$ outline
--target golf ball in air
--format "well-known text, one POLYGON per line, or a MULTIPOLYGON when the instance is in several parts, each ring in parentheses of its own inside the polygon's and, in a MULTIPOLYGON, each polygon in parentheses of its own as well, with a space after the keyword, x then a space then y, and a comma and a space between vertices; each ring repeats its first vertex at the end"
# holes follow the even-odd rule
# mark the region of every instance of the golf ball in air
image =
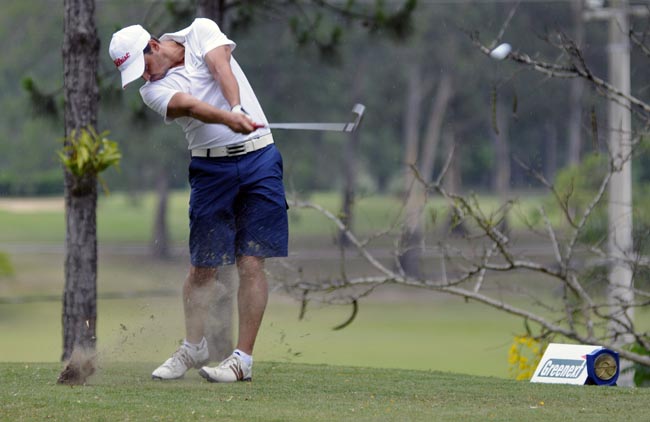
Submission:
POLYGON ((512 48, 510 44, 506 43, 502 43, 491 51, 490 50, 489 56, 497 60, 501 60, 505 58, 511 51, 512 48))

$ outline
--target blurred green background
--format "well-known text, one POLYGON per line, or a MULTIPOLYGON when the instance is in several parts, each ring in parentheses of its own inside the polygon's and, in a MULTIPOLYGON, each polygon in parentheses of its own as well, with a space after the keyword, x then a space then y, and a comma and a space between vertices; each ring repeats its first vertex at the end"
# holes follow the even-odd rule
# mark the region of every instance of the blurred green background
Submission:
MULTIPOLYGON (((331 329, 351 316, 352 306, 310 303, 304 319, 299 321, 300 302, 279 290, 278 282, 271 279, 273 293, 256 348, 255 359, 450 371, 464 373, 507 377, 507 352, 514 334, 522 333, 523 325, 520 320, 479 305, 434 292, 392 286, 378 289, 361 301, 358 316, 350 326, 337 332, 331 329)), ((187 191, 172 194, 169 218, 174 245, 172 258, 166 262, 152 258, 148 250, 153 202, 152 195, 146 195, 134 202, 119 194, 101 198, 98 211, 99 253, 98 349, 105 360, 158 362, 167 358, 182 338, 183 326, 180 288, 187 269, 187 191)), ((60 198, 23 199, 0 200, 0 249, 6 253, 13 268, 13 275, 0 278, 0 328, 1 336, 0 361, 58 361, 61 350, 61 297, 63 289, 63 239, 64 233, 63 204, 60 198)), ((336 231, 326 218, 312 210, 290 209, 290 258, 269 260, 271 276, 282 277, 290 273, 285 266, 300 267, 306 275, 317 279, 337 275, 339 254, 334 242, 336 231)), ((386 226, 400 210, 397 198, 376 196, 358 200, 359 232, 367 234, 386 226)), ((310 199, 333 210, 337 209, 338 194, 333 193, 313 194, 310 199)), ((348 268, 359 275, 368 270, 368 266, 350 250, 348 268)), ((379 238, 375 251, 385 254, 391 243, 379 238)), ((522 207, 532 207, 539 199, 530 195, 522 207)), ((431 256, 426 265, 435 267, 437 261, 431 256)))

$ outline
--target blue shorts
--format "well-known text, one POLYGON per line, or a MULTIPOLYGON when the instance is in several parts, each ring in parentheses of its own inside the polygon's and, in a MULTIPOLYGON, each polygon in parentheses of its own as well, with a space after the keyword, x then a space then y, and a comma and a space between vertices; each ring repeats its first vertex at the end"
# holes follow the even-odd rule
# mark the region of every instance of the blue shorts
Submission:
POLYGON ((274 144, 244 155, 232 157, 192 157, 189 169, 189 178, 191 189, 189 212, 190 224, 190 251, 192 264, 196 267, 215 267, 232 264, 237 256, 278 257, 288 255, 288 233, 287 204, 282 179, 283 173, 282 158, 274 144))

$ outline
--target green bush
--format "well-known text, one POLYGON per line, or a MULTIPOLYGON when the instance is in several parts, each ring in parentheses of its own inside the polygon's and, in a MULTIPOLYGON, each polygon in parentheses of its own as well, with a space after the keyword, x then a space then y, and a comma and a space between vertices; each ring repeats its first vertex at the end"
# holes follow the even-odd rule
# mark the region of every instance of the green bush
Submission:
MULTIPOLYGON (((558 173, 555 184, 555 188, 559 195, 566 204, 575 221, 579 220, 595 196, 608 169, 608 159, 606 154, 593 153, 585 157, 579 166, 571 166, 558 173)), ((650 208, 650 184, 640 181, 638 177, 633 183, 633 202, 635 246, 645 245, 645 239, 650 237, 650 214, 644 211, 650 208)), ((605 238, 608 228, 607 203, 607 190, 604 196, 591 215, 580 240, 587 242, 594 242, 605 238)), ((547 208, 558 214, 560 210, 554 197, 546 200, 547 208)))
MULTIPOLYGON (((634 382, 637 387, 646 387, 650 386, 650 367, 636 363, 628 370, 634 370, 634 382)), ((650 356, 650 350, 645 349, 642 345, 636 343, 631 347, 631 351, 643 355, 650 356)))
MULTIPOLYGON (((558 173, 555 184, 555 188, 561 200, 565 202, 568 209, 577 223, 593 200, 608 170, 608 158, 606 154, 594 153, 585 157, 579 166, 571 166, 558 173)), ((641 254, 650 254, 650 214, 645 211, 650 208, 650 186, 644 178, 637 177, 633 182, 633 233, 634 249, 641 254)), ((591 244, 606 241, 608 230, 608 219, 607 208, 608 200, 606 191, 604 196, 598 205, 593 210, 579 238, 580 241, 591 244)), ((607 283, 606 267, 592 269, 590 273, 584 276, 593 288, 601 290, 607 283)), ((638 267, 635 271, 635 282, 637 286, 647 286, 650 282, 650 270, 638 267)), ((555 214, 556 220, 561 211, 554 197, 549 197, 545 202, 550 214, 555 214)))
POLYGON ((0 195, 5 196, 28 196, 51 195, 58 195, 63 193, 63 172, 61 168, 58 168, 40 171, 32 171, 16 173, 8 171, 0 172, 0 195))
MULTIPOLYGON (((607 155, 595 153, 585 156, 581 164, 576 166, 570 166, 559 172, 556 177, 555 188, 561 202, 563 202, 575 222, 579 221, 587 208, 593 200, 608 169, 607 155)), ((607 232, 607 200, 605 196, 593 211, 581 235, 580 240, 586 242, 593 242, 603 238, 607 232)), ((555 197, 550 197, 546 202, 550 214, 562 212, 555 197)))
POLYGON ((9 255, 3 252, 0 252, 0 277, 6 277, 11 276, 15 273, 14 272, 13 266, 10 260, 9 255))
POLYGON ((118 167, 122 156, 117 142, 107 139, 108 132, 106 131, 99 133, 92 127, 87 127, 80 130, 73 130, 65 140, 63 148, 57 152, 62 164, 77 178, 81 178, 88 174, 96 175, 98 181, 104 189, 104 193, 108 193, 108 187, 104 180, 99 174, 108 168, 114 166, 118 167))

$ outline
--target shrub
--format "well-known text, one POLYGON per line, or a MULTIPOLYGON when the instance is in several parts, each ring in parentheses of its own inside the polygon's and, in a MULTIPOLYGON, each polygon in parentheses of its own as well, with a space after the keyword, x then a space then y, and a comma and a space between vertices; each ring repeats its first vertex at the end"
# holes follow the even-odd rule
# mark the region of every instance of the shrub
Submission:
POLYGON ((0 277, 6 277, 11 276, 15 273, 14 272, 13 266, 10 260, 9 255, 3 252, 0 252, 0 277))

